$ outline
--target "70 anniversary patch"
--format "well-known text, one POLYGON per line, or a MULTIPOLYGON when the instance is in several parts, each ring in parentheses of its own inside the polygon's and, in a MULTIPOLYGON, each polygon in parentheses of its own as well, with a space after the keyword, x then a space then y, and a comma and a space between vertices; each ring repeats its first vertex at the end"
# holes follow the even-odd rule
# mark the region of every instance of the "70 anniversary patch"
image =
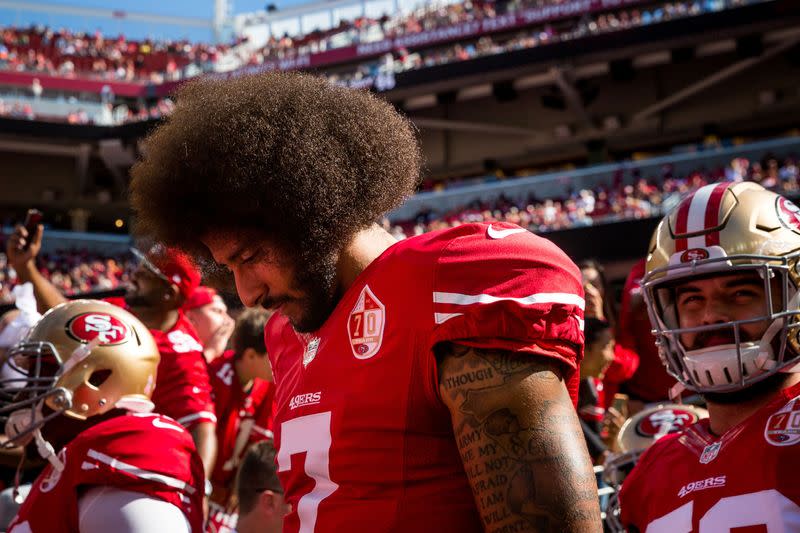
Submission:
POLYGON ((800 397, 796 397, 790 401, 779 410, 770 416, 765 427, 764 437, 769 444, 776 446, 788 446, 796 444, 800 441, 800 397))

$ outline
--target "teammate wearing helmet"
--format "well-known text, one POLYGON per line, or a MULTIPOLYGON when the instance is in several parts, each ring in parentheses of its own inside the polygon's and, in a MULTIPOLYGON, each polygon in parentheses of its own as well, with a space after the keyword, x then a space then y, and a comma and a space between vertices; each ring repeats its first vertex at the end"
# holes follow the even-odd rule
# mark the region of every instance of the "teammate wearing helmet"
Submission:
POLYGON ((0 372, 0 409, 9 446, 32 444, 48 462, 9 528, 9 532, 88 533, 111 531, 118 533, 140 533, 158 531, 197 533, 202 532, 204 479, 203 466, 188 432, 172 419, 150 413, 159 359, 158 347, 145 326, 131 314, 115 306, 101 302, 80 300, 59 305, 46 313, 22 342, 12 349, 0 372))
POLYGON ((670 404, 661 404, 641 411, 627 420, 620 429, 615 440, 615 452, 609 455, 604 464, 603 479, 614 491, 607 506, 605 523, 608 529, 614 533, 626 531, 619 520, 619 506, 618 493, 625 479, 637 463, 641 454, 655 442, 667 435, 683 431, 690 425, 708 417, 708 412, 704 409, 690 405, 670 404))
MULTIPOLYGON (((166 415, 176 420, 191 432, 208 474, 213 471, 217 450, 215 430, 216 419, 208 373, 203 354, 203 346, 199 343, 196 332, 181 309, 182 305, 200 284, 200 276, 184 255, 160 246, 155 246, 146 254, 134 251, 140 261, 124 298, 108 299, 113 303, 128 310, 146 325, 155 339, 161 354, 158 385, 153 397, 156 412, 166 415)), ((35 260, 41 247, 44 228, 40 224, 35 234, 29 236, 25 227, 18 226, 8 240, 6 247, 7 255, 22 281, 31 281, 39 308, 42 312, 67 300, 49 280, 38 271, 35 260)))
POLYGON ((800 285, 800 211, 792 202, 753 183, 720 183, 703 187, 688 197, 658 225, 650 245, 643 291, 664 363, 680 385, 705 396, 710 417, 691 426, 682 434, 663 437, 648 450, 623 485, 620 496, 621 522, 629 530, 653 533, 683 531, 715 532, 750 527, 765 528, 769 531, 797 531, 800 526, 800 485, 795 477, 800 468, 800 348, 798 341, 800 285))

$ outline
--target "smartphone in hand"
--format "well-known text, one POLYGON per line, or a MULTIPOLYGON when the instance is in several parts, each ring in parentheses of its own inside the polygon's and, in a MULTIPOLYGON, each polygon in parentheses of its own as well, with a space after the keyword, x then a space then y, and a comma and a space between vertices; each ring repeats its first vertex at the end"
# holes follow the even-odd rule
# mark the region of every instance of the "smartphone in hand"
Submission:
POLYGON ((42 221, 43 217, 43 213, 36 209, 29 209, 27 212, 24 225, 28 235, 25 241, 25 245, 23 246, 23 250, 27 250, 30 246, 36 234, 39 225, 42 221))

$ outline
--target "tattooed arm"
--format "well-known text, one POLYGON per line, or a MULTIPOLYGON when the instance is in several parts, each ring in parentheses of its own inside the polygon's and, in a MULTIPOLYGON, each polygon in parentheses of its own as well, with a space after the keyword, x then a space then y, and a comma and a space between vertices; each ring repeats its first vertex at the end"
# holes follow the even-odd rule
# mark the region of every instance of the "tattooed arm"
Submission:
POLYGON ((441 396, 450 411, 456 439, 486 532, 574 532, 589 533, 602 531, 596 483, 577 415, 570 399, 557 362, 505 351, 480 349, 447 342, 434 347, 439 367, 439 388, 441 396))

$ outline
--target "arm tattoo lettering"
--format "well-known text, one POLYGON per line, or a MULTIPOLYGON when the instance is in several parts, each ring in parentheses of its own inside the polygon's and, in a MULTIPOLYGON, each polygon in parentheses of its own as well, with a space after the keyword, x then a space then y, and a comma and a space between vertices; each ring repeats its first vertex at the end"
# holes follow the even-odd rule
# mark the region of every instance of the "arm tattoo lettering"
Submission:
POLYGON ((439 365, 439 385, 441 396, 451 412, 456 441, 486 530, 501 533, 539 531, 571 531, 590 532, 601 531, 596 483, 578 420, 555 362, 506 351, 478 349, 452 343, 441 343, 435 350, 439 365))

